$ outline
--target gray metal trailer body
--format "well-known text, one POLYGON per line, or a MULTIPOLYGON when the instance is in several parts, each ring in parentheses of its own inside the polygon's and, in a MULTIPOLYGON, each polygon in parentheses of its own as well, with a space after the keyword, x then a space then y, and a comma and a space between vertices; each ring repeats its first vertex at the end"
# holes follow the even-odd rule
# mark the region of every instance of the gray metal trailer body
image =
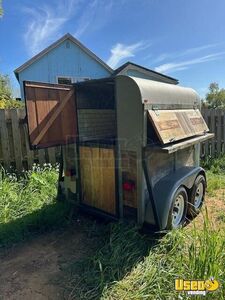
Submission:
MULTIPOLYGON (((69 189, 78 197, 80 206, 93 212, 117 218, 125 218, 132 215, 140 226, 146 223, 156 226, 160 230, 183 225, 187 213, 193 211, 197 213, 201 206, 204 199, 205 183, 205 174, 203 169, 199 167, 200 142, 212 137, 199 111, 200 107, 200 99, 194 90, 160 82, 126 76, 118 76, 116 77, 79 83, 70 87, 74 95, 72 99, 76 104, 70 113, 76 118, 76 127, 72 140, 75 144, 63 146, 65 190, 69 189)), ((30 90, 26 102, 33 101, 34 94, 30 90)), ((29 88, 40 89, 40 83, 32 85, 28 83, 29 88)), ((28 122, 33 113, 27 104, 28 122)), ((44 135, 39 132, 39 138, 33 140, 40 140, 44 135)), ((66 129, 62 131, 64 135, 68 134, 66 129)), ((31 144, 34 148, 39 145, 31 144)), ((53 123, 54 117, 50 117, 53 123)), ((60 126, 64 126, 62 121, 60 126)))
MULTIPOLYGON (((117 133, 119 153, 128 152, 136 156, 137 164, 137 175, 136 180, 137 196, 138 200, 137 205, 137 220, 139 224, 148 223, 155 225, 161 229, 166 229, 168 217, 170 211, 173 199, 173 195, 180 186, 184 186, 190 192, 195 180, 199 174, 204 174, 204 170, 199 167, 200 149, 199 142, 211 137, 211 135, 203 131, 196 139, 194 132, 191 138, 179 141, 173 140, 173 143, 167 143, 166 146, 159 144, 158 139, 154 136, 152 140, 148 131, 151 126, 148 115, 150 109, 157 115, 164 110, 169 110, 172 112, 175 110, 193 110, 200 109, 200 99, 196 92, 192 89, 143 79, 120 76, 116 79, 117 126, 117 133)), ((123 193, 121 190, 119 201, 123 203, 123 193)), ((119 168, 120 176, 122 178, 123 168, 119 168)), ((119 160, 123 162, 121 155, 119 160)))

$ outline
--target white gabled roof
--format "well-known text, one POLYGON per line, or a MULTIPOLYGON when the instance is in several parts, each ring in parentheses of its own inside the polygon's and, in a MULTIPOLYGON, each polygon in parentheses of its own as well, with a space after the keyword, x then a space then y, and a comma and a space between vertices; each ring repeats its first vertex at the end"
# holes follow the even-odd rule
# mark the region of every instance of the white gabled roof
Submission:
POLYGON ((75 44, 84 51, 84 52, 95 60, 107 70, 112 74, 113 72, 113 70, 102 60, 97 56, 90 50, 86 47, 70 34, 68 33, 63 36, 63 37, 59 39, 55 42, 46 48, 36 55, 26 62, 16 69, 15 68, 14 72, 18 80, 18 74, 39 59, 58 46, 66 40, 68 39, 75 44))

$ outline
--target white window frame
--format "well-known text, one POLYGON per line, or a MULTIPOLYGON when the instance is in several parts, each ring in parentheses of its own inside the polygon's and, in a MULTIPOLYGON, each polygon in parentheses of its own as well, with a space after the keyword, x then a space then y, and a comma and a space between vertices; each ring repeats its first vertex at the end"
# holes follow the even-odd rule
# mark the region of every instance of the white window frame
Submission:
POLYGON ((70 82, 73 83, 73 78, 69 76, 56 76, 56 80, 57 84, 59 84, 58 79, 60 78, 64 79, 68 79, 72 81, 70 82))
POLYGON ((61 78, 66 79, 70 79, 71 81, 71 83, 75 83, 80 82, 87 81, 91 79, 90 77, 79 77, 63 76, 56 76, 56 81, 58 84, 58 79, 61 78))

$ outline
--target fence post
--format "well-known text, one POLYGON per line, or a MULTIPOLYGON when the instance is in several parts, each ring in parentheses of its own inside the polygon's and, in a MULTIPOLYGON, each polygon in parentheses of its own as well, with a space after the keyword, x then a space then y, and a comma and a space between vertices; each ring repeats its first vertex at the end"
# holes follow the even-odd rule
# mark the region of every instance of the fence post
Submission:
POLYGON ((22 155, 21 138, 20 130, 19 125, 19 118, 17 109, 10 109, 10 111, 12 126, 13 140, 14 152, 15 162, 17 170, 21 171, 23 167, 22 163, 23 159, 22 155))
POLYGON ((221 109, 217 109, 216 111, 217 119, 217 153, 219 156, 222 152, 222 146, 221 148, 222 142, 222 133, 221 118, 221 109))
POLYGON ((5 110, 0 109, 0 128, 1 138, 1 142, 3 157, 3 164, 6 169, 8 169, 10 166, 10 151, 9 138, 8 134, 7 123, 6 119, 5 110))

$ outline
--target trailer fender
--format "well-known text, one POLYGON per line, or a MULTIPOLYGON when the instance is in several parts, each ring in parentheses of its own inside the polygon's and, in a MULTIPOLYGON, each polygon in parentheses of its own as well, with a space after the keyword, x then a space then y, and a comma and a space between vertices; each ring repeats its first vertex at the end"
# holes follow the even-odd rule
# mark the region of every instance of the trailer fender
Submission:
POLYGON ((153 189, 154 200, 158 216, 158 221, 160 230, 164 230, 166 227, 170 210, 174 196, 177 190, 180 186, 184 186, 188 189, 191 189, 197 176, 202 173, 205 177, 205 170, 200 167, 184 167, 177 170, 172 174, 170 174, 157 182, 153 189))

